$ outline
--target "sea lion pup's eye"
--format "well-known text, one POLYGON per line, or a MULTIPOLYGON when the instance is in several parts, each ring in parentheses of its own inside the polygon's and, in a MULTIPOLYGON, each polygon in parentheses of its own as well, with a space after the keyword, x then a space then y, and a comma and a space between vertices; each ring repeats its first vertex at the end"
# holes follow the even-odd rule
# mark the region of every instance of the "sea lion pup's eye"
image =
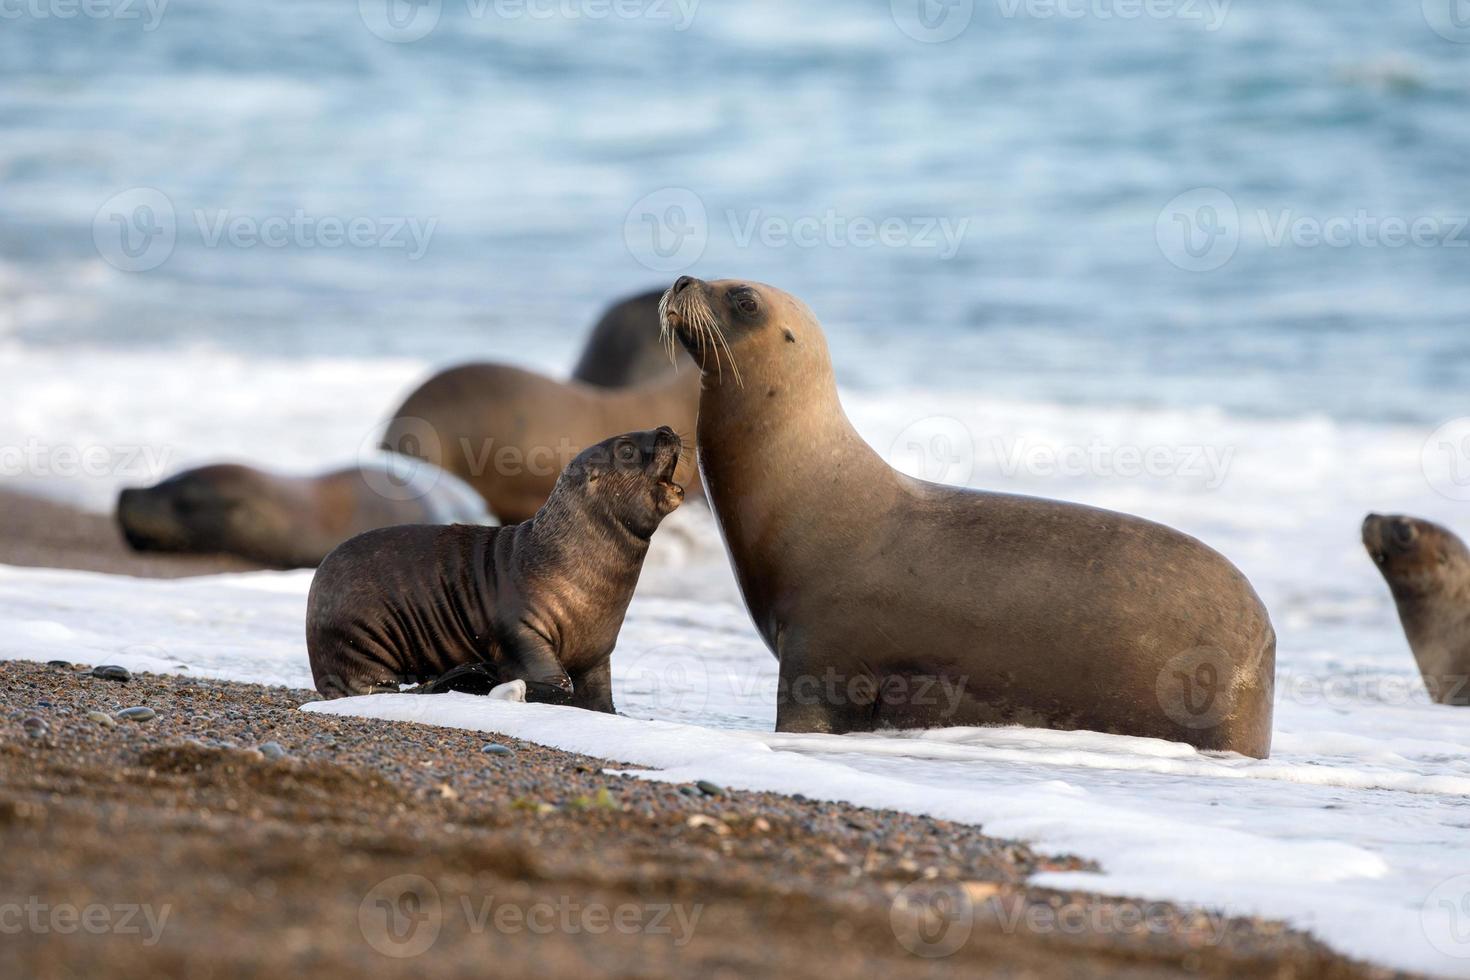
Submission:
POLYGON ((748 287, 738 287, 730 292, 729 297, 731 303, 736 312, 746 317, 752 317, 759 312, 760 306, 758 294, 752 289, 748 287))
POLYGON ((615 448, 616 459, 619 463, 631 465, 637 462, 639 457, 639 451, 630 441, 620 441, 615 448))
POLYGON ((1414 542, 1417 536, 1417 532, 1413 525, 1405 521, 1394 521, 1392 532, 1395 542, 1401 545, 1408 545, 1414 542))

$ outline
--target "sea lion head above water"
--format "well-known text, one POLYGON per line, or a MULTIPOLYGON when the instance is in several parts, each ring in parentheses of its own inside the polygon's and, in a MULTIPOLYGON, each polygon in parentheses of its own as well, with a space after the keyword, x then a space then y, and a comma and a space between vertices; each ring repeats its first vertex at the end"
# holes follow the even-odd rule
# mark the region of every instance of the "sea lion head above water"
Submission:
POLYGON ((607 439, 579 453, 558 478, 556 489, 536 519, 544 524, 558 520, 570 510, 623 526, 640 538, 650 538, 664 517, 677 508, 684 499, 685 489, 673 481, 682 453, 682 441, 674 429, 664 426, 657 429, 631 433, 607 439))
POLYGON ((1362 525, 1363 544, 1397 598, 1427 597, 1455 590, 1465 584, 1470 570, 1470 552, 1459 538, 1447 529, 1433 522, 1406 516, 1369 514, 1362 525))
POLYGON ((660 318, 666 343, 671 347, 676 338, 700 366, 706 378, 706 391, 713 384, 756 385, 767 379, 761 362, 779 357, 782 378, 796 373, 815 378, 830 374, 831 365, 825 337, 815 315, 800 299, 769 285, 741 280, 704 281, 682 275, 660 301, 660 318))

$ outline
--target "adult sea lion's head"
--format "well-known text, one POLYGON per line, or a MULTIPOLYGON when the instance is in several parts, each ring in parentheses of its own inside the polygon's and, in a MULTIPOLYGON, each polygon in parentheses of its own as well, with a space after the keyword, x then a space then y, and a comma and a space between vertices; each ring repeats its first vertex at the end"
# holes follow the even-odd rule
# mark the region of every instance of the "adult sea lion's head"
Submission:
POLYGON ((223 464, 184 471, 151 487, 122 489, 117 500, 116 519, 128 544, 136 550, 198 553, 222 550, 226 544, 274 530, 272 512, 283 508, 272 506, 277 494, 275 477, 244 466, 223 464))
POLYGON ((580 502, 582 509, 599 513, 644 537, 650 537, 663 518, 677 508, 684 499, 685 489, 674 480, 682 453, 682 440, 672 428, 664 426, 657 429, 628 433, 612 437, 581 451, 560 477, 555 495, 566 494, 580 502))
POLYGON ((1444 527, 1428 521, 1406 516, 1369 514, 1363 523, 1362 539, 1366 549, 1397 597, 1428 596, 1459 580, 1470 563, 1470 552, 1459 538, 1444 527))
POLYGON ((759 387, 785 377, 830 374, 830 362, 825 339, 816 316, 800 299, 772 286, 752 281, 734 280, 705 281, 682 275, 665 294, 660 304, 660 320, 667 343, 679 342, 701 367, 707 387, 759 387))

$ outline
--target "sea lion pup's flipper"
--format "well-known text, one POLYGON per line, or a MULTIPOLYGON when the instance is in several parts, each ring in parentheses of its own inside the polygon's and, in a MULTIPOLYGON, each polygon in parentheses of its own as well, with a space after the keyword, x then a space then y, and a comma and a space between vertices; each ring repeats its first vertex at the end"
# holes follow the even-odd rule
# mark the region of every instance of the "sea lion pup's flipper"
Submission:
POLYGON ((559 660, 555 649, 547 639, 531 627, 522 622, 515 625, 503 639, 503 652, 507 661, 504 680, 521 679, 527 684, 527 701, 542 703, 571 704, 574 690, 572 680, 559 660))
POLYGON ((502 680, 491 664, 474 663, 459 666, 435 678, 424 682, 412 689, 411 693, 422 694, 463 693, 475 695, 487 695, 493 689, 500 684, 502 680))

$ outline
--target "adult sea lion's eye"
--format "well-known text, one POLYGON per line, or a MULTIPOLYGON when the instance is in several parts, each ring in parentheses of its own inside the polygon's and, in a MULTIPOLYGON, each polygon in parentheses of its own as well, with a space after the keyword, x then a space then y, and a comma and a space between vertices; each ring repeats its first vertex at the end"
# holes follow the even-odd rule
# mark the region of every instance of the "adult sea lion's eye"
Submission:
POLYGON ((732 301, 739 312, 748 316, 753 315, 759 310, 759 302, 753 290, 743 289, 732 294, 732 301))
POLYGON ((1415 537, 1414 527, 1406 522, 1396 522, 1393 526, 1393 534, 1397 543, 1406 545, 1412 542, 1415 537))

